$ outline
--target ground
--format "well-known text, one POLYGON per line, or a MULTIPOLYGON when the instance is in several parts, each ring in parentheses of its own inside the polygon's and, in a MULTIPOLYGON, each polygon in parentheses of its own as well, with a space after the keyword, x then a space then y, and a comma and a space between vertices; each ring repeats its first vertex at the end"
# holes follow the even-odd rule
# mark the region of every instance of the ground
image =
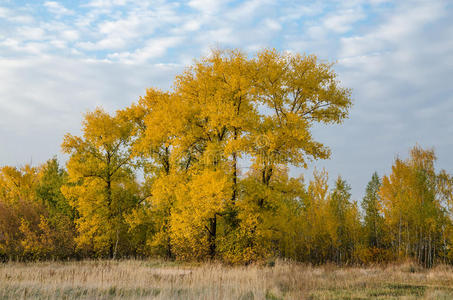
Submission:
POLYGON ((59 262, 10 263, 0 264, 0 299, 370 299, 453 299, 453 266, 438 266, 432 269, 423 269, 411 263, 395 265, 368 267, 339 267, 328 265, 318 267, 280 261, 273 263, 244 266, 227 266, 217 263, 206 263, 194 264, 148 260, 100 261, 59 262))

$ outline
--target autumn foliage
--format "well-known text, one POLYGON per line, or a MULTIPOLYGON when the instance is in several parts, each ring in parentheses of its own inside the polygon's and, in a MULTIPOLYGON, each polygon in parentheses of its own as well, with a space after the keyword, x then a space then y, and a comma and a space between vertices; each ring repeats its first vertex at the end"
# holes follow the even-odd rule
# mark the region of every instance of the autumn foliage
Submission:
POLYGON ((380 262, 412 258, 427 266, 453 260, 453 228, 452 224, 453 178, 444 171, 435 172, 435 152, 415 146, 407 160, 396 159, 391 174, 381 178, 374 173, 361 203, 352 200, 348 183, 339 176, 329 188, 327 170, 315 171, 312 181, 289 177, 289 167, 307 167, 313 160, 330 158, 330 149, 312 137, 311 129, 316 123, 339 124, 347 117, 351 104, 350 90, 341 87, 331 64, 320 61, 315 57, 265 50, 251 58, 239 51, 216 51, 196 62, 176 77, 172 91, 152 89, 131 106, 110 114, 99 108, 84 116, 81 136, 65 135, 62 151, 70 156, 64 169, 53 159, 36 168, 28 166, 22 168, 4 167, 0 170, 0 256, 4 259, 25 259, 107 257, 111 258, 156 256, 184 260, 218 259, 230 263, 246 263, 276 257, 314 263, 334 262, 338 264, 380 262))

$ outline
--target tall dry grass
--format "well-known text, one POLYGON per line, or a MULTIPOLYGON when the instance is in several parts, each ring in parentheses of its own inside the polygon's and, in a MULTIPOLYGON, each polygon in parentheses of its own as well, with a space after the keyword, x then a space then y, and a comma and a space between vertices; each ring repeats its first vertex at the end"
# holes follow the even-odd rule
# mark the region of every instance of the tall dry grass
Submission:
POLYGON ((0 299, 309 299, 334 299, 367 298, 390 299, 400 298, 453 299, 453 268, 448 266, 439 266, 433 269, 426 270, 409 263, 401 265, 380 266, 363 268, 355 267, 342 268, 331 265, 315 267, 280 261, 273 266, 254 265, 248 266, 227 266, 216 263, 194 264, 182 264, 171 262, 127 260, 121 261, 42 262, 32 263, 8 263, 0 265, 0 299))

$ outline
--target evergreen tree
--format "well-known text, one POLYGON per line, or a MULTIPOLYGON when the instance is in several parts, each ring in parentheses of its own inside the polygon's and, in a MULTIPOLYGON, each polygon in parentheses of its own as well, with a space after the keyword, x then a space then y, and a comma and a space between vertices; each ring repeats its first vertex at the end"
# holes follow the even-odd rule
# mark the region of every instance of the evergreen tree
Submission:
POLYGON ((364 212, 364 231, 366 242, 368 247, 377 248, 383 246, 384 224, 384 220, 381 214, 381 200, 379 194, 379 190, 381 186, 381 181, 376 171, 367 185, 366 189, 366 193, 362 201, 362 208, 364 212))

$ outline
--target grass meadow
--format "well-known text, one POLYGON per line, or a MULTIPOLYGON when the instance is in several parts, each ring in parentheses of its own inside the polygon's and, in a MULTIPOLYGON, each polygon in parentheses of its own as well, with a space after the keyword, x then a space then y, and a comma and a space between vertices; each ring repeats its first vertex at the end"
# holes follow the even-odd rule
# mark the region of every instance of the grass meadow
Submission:
POLYGON ((311 266, 281 261, 266 265, 228 266, 217 263, 207 263, 193 264, 152 260, 125 260, 121 261, 92 260, 86 261, 18 263, 14 262, 0 264, 0 299, 370 299, 453 299, 453 266, 440 266, 430 269, 424 269, 410 263, 395 265, 368 267, 338 267, 333 265, 311 266))

